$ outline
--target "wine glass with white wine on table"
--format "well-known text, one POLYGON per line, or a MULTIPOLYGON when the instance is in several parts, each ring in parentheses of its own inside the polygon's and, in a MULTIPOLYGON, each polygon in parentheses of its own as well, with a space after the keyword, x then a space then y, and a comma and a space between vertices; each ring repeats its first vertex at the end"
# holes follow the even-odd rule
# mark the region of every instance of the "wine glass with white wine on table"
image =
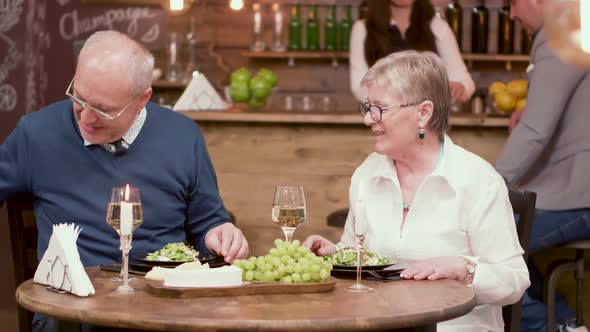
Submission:
POLYGON ((143 223, 143 211, 139 192, 138 188, 127 185, 126 187, 113 187, 111 197, 108 204, 106 219, 107 223, 119 234, 120 240, 120 250, 122 251, 121 272, 121 276, 123 284, 114 291, 118 292, 132 292, 133 288, 128 285, 129 279, 128 269, 129 253, 132 247, 131 244, 133 231, 143 223))
POLYGON ((304 222, 306 217, 306 208, 304 192, 302 186, 280 186, 280 185, 275 188, 272 211, 272 221, 280 225, 284 233, 286 242, 291 242, 293 234, 296 228, 304 222))

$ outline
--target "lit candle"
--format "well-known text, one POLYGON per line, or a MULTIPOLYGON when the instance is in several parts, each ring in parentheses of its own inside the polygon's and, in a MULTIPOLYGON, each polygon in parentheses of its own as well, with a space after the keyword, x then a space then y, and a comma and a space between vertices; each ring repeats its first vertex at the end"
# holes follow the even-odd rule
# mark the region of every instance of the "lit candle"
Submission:
POLYGON ((581 38, 580 43, 581 47, 584 52, 590 52, 590 0, 580 0, 580 32, 581 38))
POLYGON ((244 5, 243 0, 231 0, 230 3, 230 8, 233 10, 240 10, 242 9, 244 5))
POLYGON ((121 206, 120 223, 121 223, 120 228, 121 235, 132 235, 132 228, 133 222, 132 224, 133 216, 132 207, 132 203, 129 203, 129 186, 127 183, 125 191, 125 199, 121 202, 121 206))

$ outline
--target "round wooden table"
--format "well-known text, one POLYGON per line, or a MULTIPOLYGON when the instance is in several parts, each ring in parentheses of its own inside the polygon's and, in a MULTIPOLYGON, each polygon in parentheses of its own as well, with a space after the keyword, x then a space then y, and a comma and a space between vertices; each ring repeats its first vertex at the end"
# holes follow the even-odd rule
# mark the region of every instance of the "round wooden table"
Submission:
POLYGON ((115 273, 102 271, 97 268, 88 268, 88 273, 96 290, 96 294, 86 298, 79 297, 69 294, 59 294, 29 280, 20 285, 16 292, 17 302, 27 310, 51 316, 63 320, 106 326, 150 330, 175 331, 227 330, 336 331, 381 330, 412 328, 411 330, 432 331, 437 322, 448 320, 468 313, 476 304, 474 290, 452 280, 428 281, 401 281, 389 282, 363 281, 377 291, 369 293, 351 293, 344 290, 353 280, 339 279, 332 292, 307 294, 283 294, 225 297, 211 297, 180 299, 159 297, 146 292, 143 277, 135 277, 131 284, 137 291, 132 294, 120 294, 112 292, 118 285, 110 280, 115 273))

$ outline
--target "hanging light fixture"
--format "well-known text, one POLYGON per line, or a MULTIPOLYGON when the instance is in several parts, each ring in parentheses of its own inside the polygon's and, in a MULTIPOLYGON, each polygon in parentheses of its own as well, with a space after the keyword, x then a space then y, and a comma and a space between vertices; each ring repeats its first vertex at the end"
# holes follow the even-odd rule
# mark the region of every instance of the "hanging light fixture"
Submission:
POLYGON ((590 68, 590 0, 546 0, 544 6, 544 28, 550 45, 558 55, 566 62, 590 68))
POLYGON ((187 11, 190 7, 190 5, 195 1, 193 0, 160 0, 160 1, 162 5, 166 10, 168 12, 171 14, 181 14, 187 11))
POLYGON ((231 9, 237 11, 241 10, 244 6, 244 1, 242 0, 230 0, 230 1, 229 5, 231 9))

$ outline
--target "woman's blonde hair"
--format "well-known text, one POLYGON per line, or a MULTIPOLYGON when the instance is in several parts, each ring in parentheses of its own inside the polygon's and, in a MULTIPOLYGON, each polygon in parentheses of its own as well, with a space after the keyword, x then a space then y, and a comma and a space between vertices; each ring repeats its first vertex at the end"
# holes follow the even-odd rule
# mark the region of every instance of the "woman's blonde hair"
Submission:
POLYGON ((382 87, 390 89, 392 96, 404 103, 418 103, 429 99, 434 105, 432 117, 427 125, 429 129, 436 133, 442 138, 447 131, 449 126, 448 118, 451 101, 449 81, 445 66, 439 56, 431 52, 420 52, 410 50, 393 53, 379 60, 370 68, 361 81, 361 85, 365 86, 373 82, 382 87))

